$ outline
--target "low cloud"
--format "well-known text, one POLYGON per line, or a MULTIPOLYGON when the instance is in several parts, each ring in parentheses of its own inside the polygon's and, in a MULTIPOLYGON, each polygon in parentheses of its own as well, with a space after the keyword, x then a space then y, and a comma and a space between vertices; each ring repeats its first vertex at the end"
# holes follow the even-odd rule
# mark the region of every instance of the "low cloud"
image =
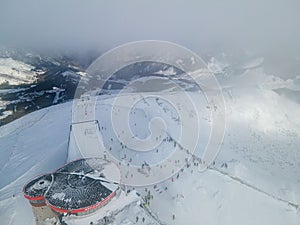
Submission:
POLYGON ((22 47, 32 47, 46 49, 79 48, 100 48, 107 49, 123 43, 145 39, 158 39, 176 42, 194 50, 203 49, 217 49, 240 48, 253 50, 295 52, 299 51, 300 29, 300 3, 296 1, 239 1, 235 0, 223 1, 204 1, 200 0, 182 1, 171 0, 161 1, 141 1, 137 0, 119 1, 114 0, 106 1, 91 0, 87 1, 77 0, 1 0, 0 7, 0 42, 4 45, 12 45, 22 47))

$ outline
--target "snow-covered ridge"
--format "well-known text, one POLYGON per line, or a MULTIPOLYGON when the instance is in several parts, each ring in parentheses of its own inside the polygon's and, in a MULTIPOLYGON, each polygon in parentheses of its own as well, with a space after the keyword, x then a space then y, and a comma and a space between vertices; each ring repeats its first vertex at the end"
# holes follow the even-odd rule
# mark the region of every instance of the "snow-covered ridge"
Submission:
POLYGON ((167 76, 176 75, 176 72, 174 71, 174 67, 170 67, 168 68, 164 69, 166 70, 160 70, 154 73, 155 74, 163 75, 167 76))
MULTIPOLYGON (((230 175, 225 176, 212 170, 202 173, 197 173, 197 165, 186 168, 178 176, 159 184, 156 188, 152 187, 147 187, 154 196, 150 203, 150 208, 158 215, 160 219, 168 224, 196 224, 201 221, 206 224, 245 224, 258 225, 265 221, 264 224, 281 225, 283 221, 290 225, 299 224, 300 218, 294 208, 270 196, 277 196, 294 204, 299 204, 299 177, 298 173, 300 164, 296 162, 300 154, 295 150, 299 142, 297 138, 299 134, 299 120, 288 121, 300 112, 299 105, 291 102, 284 103, 283 99, 270 90, 245 90, 231 90, 231 95, 225 95, 228 108, 227 114, 228 126, 223 146, 215 166, 219 170, 230 175), (248 184, 247 187, 229 176, 238 178, 248 184), (267 195, 249 187, 249 184, 271 195, 267 195), (282 105, 282 112, 273 109, 282 105), (264 106, 268 108, 272 114, 266 113, 264 106), (250 91, 252 97, 247 96, 250 91), (171 217, 176 214, 175 219, 171 217)), ((41 173, 50 171, 62 165, 66 159, 69 133, 71 121, 71 102, 36 111, 11 123, 1 127, 0 148, 0 176, 2 177, 0 185, 0 213, 2 220, 5 224, 24 225, 31 225, 33 221, 30 206, 21 193, 22 186, 31 178, 41 173)), ((107 116, 114 99, 102 95, 97 103, 97 118, 100 124, 103 137, 107 143, 112 143, 107 116)), ((155 112, 151 108, 147 117, 137 109, 136 114, 137 126, 136 131, 141 135, 155 112)), ((120 148, 118 142, 105 146, 120 150, 121 157, 125 150, 120 148)), ((206 117, 201 113, 201 120, 207 121, 206 117)), ((135 215, 130 214, 130 218, 135 219, 135 215)), ((144 188, 138 191, 143 195, 144 188)), ((144 108, 142 101, 139 108, 144 108)), ((125 218, 121 216, 116 218, 125 218)))
POLYGON ((20 61, 15 60, 11 58, 0 58, 0 84, 4 83, 8 83, 10 85, 28 84, 33 83, 37 80, 37 76, 42 73, 44 72, 42 71, 34 71, 34 66, 25 63, 20 61))
MULTIPOLYGON (((160 219, 168 224, 205 224, 224 225, 231 224, 256 225, 265 224, 280 225, 284 224, 295 225, 300 224, 299 209, 300 202, 299 177, 300 163, 299 165, 300 108, 298 104, 275 93, 272 89, 285 87, 298 91, 299 77, 292 80, 284 80, 272 75, 266 75, 263 70, 262 59, 258 59, 242 67, 240 77, 227 77, 226 88, 222 89, 226 102, 226 109, 227 129, 221 151, 213 166, 204 173, 199 173, 195 164, 183 170, 179 174, 157 185, 147 187, 153 197, 150 203, 150 208, 158 215, 160 219)), ((31 211, 29 205, 20 193, 21 188, 27 180, 40 173, 47 172, 63 164, 66 158, 67 143, 71 121, 71 103, 67 103, 37 111, 0 128, 0 177, 5 178, 0 181, 0 216, 5 224, 32 224, 31 211)), ((131 161, 131 163, 139 162, 138 157, 132 153, 118 142, 109 123, 110 110, 115 96, 99 96, 96 106, 96 114, 107 149, 121 150, 115 154, 124 162, 131 161)), ((147 126, 151 118, 157 114, 154 110, 156 101, 146 98, 144 102, 140 102, 129 121, 134 132, 138 137, 143 138, 147 136, 147 126), (151 106, 149 111, 145 112, 147 104, 151 106)), ((211 66, 215 66, 214 73, 226 73, 227 63, 220 65, 213 59, 211 66)), ((199 109, 201 120, 207 127, 212 121, 205 114, 204 110, 199 109)), ((130 204, 134 210, 130 211, 128 224, 136 219, 134 213, 138 214, 136 204, 130 204)), ((125 210, 115 216, 117 224, 127 216, 125 210)), ((161 103, 166 111, 173 112, 167 104, 161 103)), ((160 149, 159 154, 164 153, 168 148, 167 144, 160 149)), ((142 196, 147 194, 142 186, 138 191, 142 196)), ((172 137, 176 139, 176 134, 171 132, 172 137)), ((206 132, 206 127, 201 127, 202 131, 206 132)), ((120 208, 121 204, 115 204, 116 208, 120 208)), ((170 123, 176 122, 170 117, 170 123)), ((72 223, 72 218, 68 218, 68 222, 72 223)), ((88 219, 84 221, 85 225, 89 223, 88 219)))

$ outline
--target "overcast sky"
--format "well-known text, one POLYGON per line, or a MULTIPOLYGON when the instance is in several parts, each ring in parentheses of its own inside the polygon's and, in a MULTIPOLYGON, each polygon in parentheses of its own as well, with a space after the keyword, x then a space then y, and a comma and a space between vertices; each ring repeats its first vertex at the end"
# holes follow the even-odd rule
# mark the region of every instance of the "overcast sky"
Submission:
POLYGON ((176 42, 192 49, 207 48, 221 48, 236 47, 240 48, 272 50, 277 49, 289 49, 289 51, 300 51, 300 1, 294 0, 272 0, 268 1, 260 0, 222 0, 218 1, 188 0, 178 1, 172 0, 162 1, 122 0, 118 1, 110 0, 0 0, 0 43, 6 45, 29 46, 52 49, 56 48, 79 47, 83 48, 96 47, 107 49, 126 42, 147 39, 156 39, 176 42))

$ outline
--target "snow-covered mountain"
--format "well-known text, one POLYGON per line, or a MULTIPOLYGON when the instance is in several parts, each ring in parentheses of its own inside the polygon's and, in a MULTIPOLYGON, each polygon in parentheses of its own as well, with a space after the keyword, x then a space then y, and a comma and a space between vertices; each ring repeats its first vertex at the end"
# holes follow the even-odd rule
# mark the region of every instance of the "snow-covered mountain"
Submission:
POLYGON ((73 95, 80 77, 85 75, 80 62, 72 58, 62 55, 49 55, 33 53, 29 51, 0 48, 0 126, 33 111, 55 104, 67 101, 73 98, 73 95))
MULTIPOLYGON (((202 173, 197 170, 197 160, 189 167, 184 169, 176 176, 154 186, 136 188, 144 196, 150 191, 153 198, 150 202, 150 206, 160 220, 168 224, 289 224, 299 224, 300 220, 299 209, 300 196, 299 187, 300 178, 298 172, 300 168, 299 160, 299 128, 300 122, 296 115, 300 114, 300 107, 295 103, 284 98, 269 90, 250 89, 246 91, 234 89, 226 98, 228 108, 227 115, 228 121, 226 135, 221 151, 214 165, 202 173), (251 97, 247 94, 251 91, 251 97)), ((35 111, 34 112, 2 127, 0 131, 1 166, 0 212, 2 220, 7 224, 33 224, 33 220, 30 205, 23 197, 21 191, 22 187, 27 180, 41 173, 51 171, 63 164, 67 159, 69 128, 71 121, 71 102, 35 111)), ((119 143, 111 144, 108 138, 111 132, 106 113, 113 103, 114 98, 103 96, 97 101, 97 118, 104 128, 102 132, 106 148, 120 149, 113 147, 119 143)), ((137 113, 135 119, 138 125, 137 131, 142 134, 145 130, 144 124, 156 113, 149 110, 146 115, 137 113)), ((125 150, 117 150, 113 153, 121 157, 125 150)), ((203 122, 209 123, 206 118, 202 118, 203 122)))
MULTIPOLYGON (((149 206, 157 218, 164 224, 196 224, 225 225, 229 224, 258 225, 262 224, 283 225, 300 225, 300 174, 299 152, 300 140, 300 106, 298 102, 278 92, 278 86, 295 89, 299 83, 296 78, 288 82, 264 73, 262 66, 263 59, 252 60, 239 66, 232 66, 231 62, 223 59, 212 59, 210 66, 216 69, 218 79, 223 89, 226 105, 226 131, 220 153, 213 164, 204 172, 199 171, 199 161, 207 133, 212 122, 209 117, 209 107, 204 104, 196 105, 204 133, 204 139, 199 139, 199 148, 195 153, 193 161, 173 176, 157 184, 134 189, 145 199, 150 194, 149 206)), ((34 176, 54 170, 65 163, 72 149, 68 149, 69 132, 72 118, 72 101, 35 111, 0 128, 0 215, 2 224, 34 224, 31 208, 21 191, 24 184, 34 176)), ((98 96, 95 115, 100 125, 100 130, 105 147, 121 162, 141 163, 141 157, 119 142, 111 125, 111 110, 117 96, 112 92, 98 96)), ((159 102, 155 99, 146 98, 136 106, 129 119, 134 134, 143 139, 148 135, 148 123, 159 114, 171 127, 169 134, 176 143, 177 130, 172 128, 177 123, 174 108, 165 102, 159 102), (164 109, 159 112, 157 105, 164 109)), ((134 224, 134 218, 142 212, 137 209, 133 199, 129 216, 122 210, 111 224, 134 224)), ((170 142, 160 145, 159 151, 147 154, 150 163, 155 163, 157 153, 160 159, 167 156, 170 142)), ((194 91, 188 92, 194 100, 199 99, 199 93, 194 91)), ((177 72, 172 69, 166 68, 155 71, 172 71, 172 78, 177 72)), ((181 94, 170 89, 164 95, 181 94)), ((140 96, 145 94, 136 91, 130 95, 140 96)), ((72 225, 72 218, 65 218, 72 225)), ((122 208, 118 202, 117 208, 122 208)), ((118 108, 122 114, 122 107, 118 108)))
POLYGON ((15 60, 11 58, 0 58, 0 84, 6 83, 7 85, 11 85, 28 84, 35 83, 39 74, 39 73, 43 73, 43 71, 34 71, 34 67, 28 64, 15 60))

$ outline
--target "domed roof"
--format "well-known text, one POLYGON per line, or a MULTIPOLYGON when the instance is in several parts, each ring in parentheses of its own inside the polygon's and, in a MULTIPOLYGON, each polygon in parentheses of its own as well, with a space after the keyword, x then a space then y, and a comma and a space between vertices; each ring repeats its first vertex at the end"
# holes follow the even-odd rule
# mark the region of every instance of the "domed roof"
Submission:
POLYGON ((116 178, 115 174, 119 174, 118 182, 120 179, 120 173, 116 165, 103 159, 95 158, 91 158, 89 159, 82 159, 72 162, 54 172, 54 179, 52 184, 46 195, 47 202, 53 207, 70 211, 89 207, 100 203, 113 193, 117 188, 119 183, 114 181, 116 178))
POLYGON ((87 159, 80 159, 69 163, 55 171, 53 174, 44 175, 33 180, 26 185, 24 189, 25 197, 30 194, 30 196, 44 196, 48 205, 54 210, 61 212, 69 212, 73 213, 80 212, 94 208, 101 205, 114 195, 115 191, 119 187, 120 177, 120 172, 118 166, 106 160, 98 158, 89 158, 87 159))

